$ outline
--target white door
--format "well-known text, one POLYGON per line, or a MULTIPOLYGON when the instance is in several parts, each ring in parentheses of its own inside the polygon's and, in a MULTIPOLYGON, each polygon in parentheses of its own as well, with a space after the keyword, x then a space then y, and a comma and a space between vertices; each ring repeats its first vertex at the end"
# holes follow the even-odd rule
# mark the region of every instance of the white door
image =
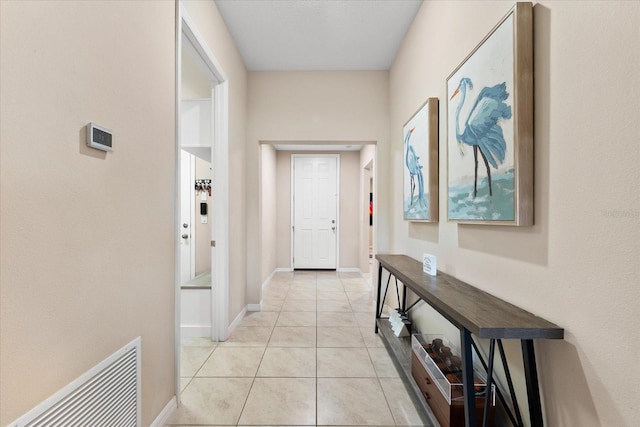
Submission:
POLYGON ((194 196, 194 189, 193 185, 194 179, 194 156, 184 150, 180 150, 181 154, 180 204, 181 208, 179 236, 180 244, 180 274, 181 284, 184 284, 193 279, 195 271, 195 244, 192 233, 193 204, 194 196))
POLYGON ((337 234, 338 226, 337 222, 338 180, 338 155, 316 156, 293 156, 293 203, 293 269, 337 269, 337 234))

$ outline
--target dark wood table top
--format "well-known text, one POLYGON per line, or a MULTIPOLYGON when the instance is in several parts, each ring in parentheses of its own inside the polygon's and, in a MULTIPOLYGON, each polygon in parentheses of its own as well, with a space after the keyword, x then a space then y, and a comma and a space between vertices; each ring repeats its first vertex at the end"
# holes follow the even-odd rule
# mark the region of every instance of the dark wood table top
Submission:
POLYGON ((404 255, 378 254, 376 258, 384 268, 456 326, 465 328, 480 338, 511 339, 564 339, 564 329, 550 322, 501 299, 491 295, 447 274, 438 271, 437 276, 433 276, 423 273, 422 263, 404 255))

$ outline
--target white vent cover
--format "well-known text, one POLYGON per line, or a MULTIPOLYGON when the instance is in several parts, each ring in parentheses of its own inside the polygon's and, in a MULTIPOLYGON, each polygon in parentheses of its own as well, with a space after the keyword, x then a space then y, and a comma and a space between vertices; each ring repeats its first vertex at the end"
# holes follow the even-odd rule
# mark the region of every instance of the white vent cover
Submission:
POLYGON ((8 426, 15 427, 48 426, 107 427, 141 426, 140 399, 140 356, 141 338, 138 337, 71 383, 29 412, 8 426))

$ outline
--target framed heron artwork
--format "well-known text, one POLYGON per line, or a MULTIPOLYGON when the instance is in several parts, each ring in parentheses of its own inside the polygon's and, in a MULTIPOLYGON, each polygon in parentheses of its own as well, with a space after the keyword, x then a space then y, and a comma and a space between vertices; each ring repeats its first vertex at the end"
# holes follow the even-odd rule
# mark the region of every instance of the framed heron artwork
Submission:
POLYGON ((509 12, 447 79, 447 84, 448 220, 463 223, 526 226, 533 224, 533 51, 532 6, 530 2, 518 2, 509 12))
POLYGON ((438 222, 438 98, 429 98, 403 127, 403 201, 404 219, 411 221, 438 222))

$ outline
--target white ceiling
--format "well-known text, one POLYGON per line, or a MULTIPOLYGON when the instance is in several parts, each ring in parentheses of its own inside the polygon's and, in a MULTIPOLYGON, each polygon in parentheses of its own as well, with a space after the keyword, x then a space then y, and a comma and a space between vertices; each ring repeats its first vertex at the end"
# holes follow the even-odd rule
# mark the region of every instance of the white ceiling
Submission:
POLYGON ((423 0, 214 0, 238 48, 247 68, 252 71, 349 70, 386 70, 390 68, 409 27, 423 0))

